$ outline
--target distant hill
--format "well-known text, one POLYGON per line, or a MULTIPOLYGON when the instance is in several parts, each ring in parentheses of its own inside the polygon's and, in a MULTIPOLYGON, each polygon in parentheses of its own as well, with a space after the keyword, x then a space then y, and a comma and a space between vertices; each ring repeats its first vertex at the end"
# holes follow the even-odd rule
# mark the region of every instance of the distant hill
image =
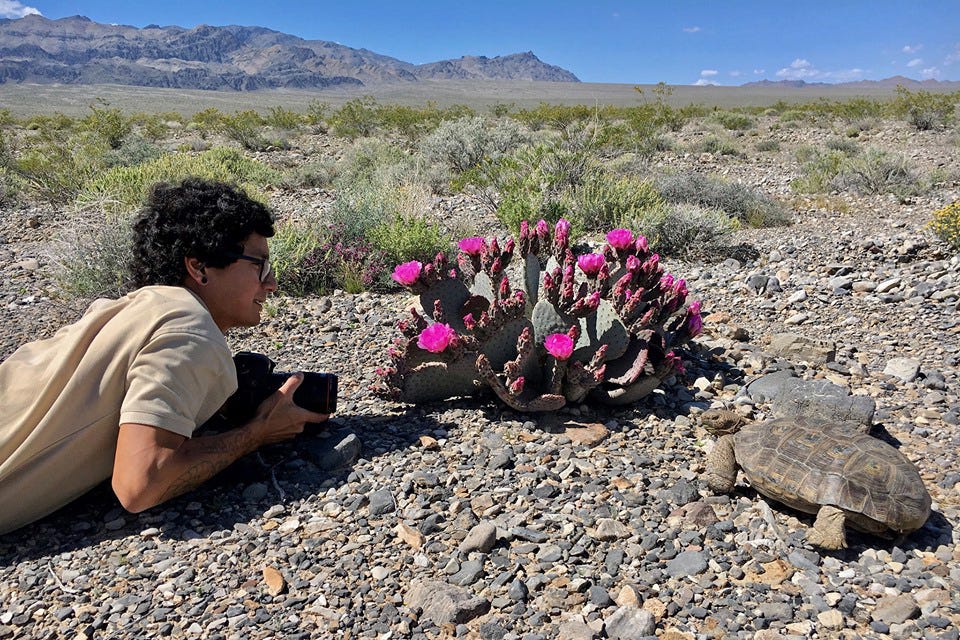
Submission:
POLYGON ((417 65, 362 49, 355 49, 328 41, 308 40, 260 27, 201 25, 191 29, 175 26, 149 25, 143 28, 97 23, 81 16, 51 20, 35 14, 18 19, 0 19, 0 83, 112 84, 208 90, 250 90, 276 88, 317 88, 442 79, 484 79, 579 82, 575 75, 559 67, 542 62, 531 52, 489 58, 470 56, 417 65))
POLYGON ((960 90, 960 81, 940 81, 932 79, 922 80, 917 80, 898 75, 880 80, 867 80, 839 83, 807 82, 803 80, 786 80, 776 81, 764 80, 751 82, 739 85, 743 87, 789 87, 793 88, 814 87, 868 88, 893 88, 900 86, 913 90, 960 90))

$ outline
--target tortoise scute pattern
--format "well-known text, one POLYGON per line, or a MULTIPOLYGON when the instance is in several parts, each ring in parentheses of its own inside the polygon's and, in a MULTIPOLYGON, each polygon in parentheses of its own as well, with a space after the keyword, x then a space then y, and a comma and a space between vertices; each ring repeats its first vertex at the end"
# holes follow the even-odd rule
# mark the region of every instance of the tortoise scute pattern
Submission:
POLYGON ((733 435, 736 462, 756 490, 770 498, 807 513, 816 513, 824 505, 835 506, 847 512, 847 524, 859 530, 882 535, 906 533, 920 528, 929 516, 931 500, 915 467, 905 456, 887 443, 850 428, 834 424, 782 418, 744 427, 733 435))

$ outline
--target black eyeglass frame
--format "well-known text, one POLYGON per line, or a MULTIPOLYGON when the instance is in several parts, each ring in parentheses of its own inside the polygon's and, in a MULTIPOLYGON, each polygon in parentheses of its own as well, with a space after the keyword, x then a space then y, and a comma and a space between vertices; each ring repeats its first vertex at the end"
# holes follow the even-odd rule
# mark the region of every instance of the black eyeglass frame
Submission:
POLYGON ((225 257, 233 259, 240 259, 255 263, 259 266, 259 272, 258 276, 261 283, 265 282, 273 270, 270 262, 269 257, 265 258, 256 257, 234 252, 224 252, 221 254, 225 257))

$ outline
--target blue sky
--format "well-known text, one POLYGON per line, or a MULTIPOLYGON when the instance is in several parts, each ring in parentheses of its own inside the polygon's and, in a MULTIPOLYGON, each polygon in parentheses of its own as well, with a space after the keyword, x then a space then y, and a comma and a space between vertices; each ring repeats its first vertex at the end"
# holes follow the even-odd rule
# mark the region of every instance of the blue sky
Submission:
POLYGON ((737 85, 756 80, 802 79, 812 83, 875 80, 897 75, 918 79, 960 80, 960 0, 843 0, 821 1, 793 0, 527 0, 273 0, 268 2, 241 0, 116 0, 36 1, 0 0, 0 17, 14 18, 36 12, 52 19, 81 14, 98 22, 145 26, 151 23, 191 28, 199 24, 261 26, 312 40, 327 40, 372 51, 417 64, 469 55, 495 56, 532 50, 541 60, 565 68, 587 82, 737 85))

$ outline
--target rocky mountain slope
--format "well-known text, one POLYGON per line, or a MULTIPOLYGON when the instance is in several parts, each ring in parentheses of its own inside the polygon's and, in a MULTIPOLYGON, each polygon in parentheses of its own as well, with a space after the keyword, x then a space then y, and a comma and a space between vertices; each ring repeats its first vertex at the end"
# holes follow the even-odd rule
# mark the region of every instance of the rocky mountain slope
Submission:
POLYGON ((275 88, 318 88, 386 82, 414 82, 425 79, 511 79, 568 82, 578 82, 572 73, 539 60, 532 52, 490 58, 472 56, 420 65, 415 65, 364 49, 356 49, 325 41, 313 41, 259 27, 201 25, 191 28, 150 25, 142 29, 130 26, 100 24, 80 16, 51 20, 34 14, 15 20, 0 20, 0 82, 83 84, 113 84, 213 90, 249 90, 275 88))

